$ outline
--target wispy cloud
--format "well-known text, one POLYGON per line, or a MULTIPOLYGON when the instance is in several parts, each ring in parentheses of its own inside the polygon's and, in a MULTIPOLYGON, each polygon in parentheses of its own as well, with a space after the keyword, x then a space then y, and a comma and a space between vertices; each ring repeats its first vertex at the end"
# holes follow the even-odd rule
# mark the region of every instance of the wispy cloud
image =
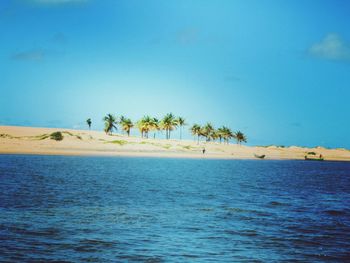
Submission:
POLYGON ((59 32, 60 33, 55 33, 51 39, 52 42, 58 44, 65 44, 67 42, 67 38, 63 33, 59 32))
POLYGON ((224 77, 224 81, 227 82, 236 82, 241 80, 241 78, 233 75, 227 75, 224 77))
POLYGON ((302 127, 302 123, 300 122, 293 122, 289 124, 291 125, 290 126, 298 128, 302 127))
POLYGON ((197 42, 199 37, 199 33, 198 29, 188 27, 190 28, 185 28, 177 32, 177 37, 176 35, 177 42, 184 45, 193 44, 197 42))
POLYGON ((37 49, 35 50, 31 50, 18 52, 11 55, 11 59, 15 60, 28 61, 40 61, 44 59, 45 57, 45 51, 41 49, 37 49))
POLYGON ((324 59, 342 61, 346 61, 350 62, 350 43, 346 43, 338 34, 333 33, 326 35, 321 41, 312 45, 308 50, 308 54, 314 57, 316 57, 324 59))

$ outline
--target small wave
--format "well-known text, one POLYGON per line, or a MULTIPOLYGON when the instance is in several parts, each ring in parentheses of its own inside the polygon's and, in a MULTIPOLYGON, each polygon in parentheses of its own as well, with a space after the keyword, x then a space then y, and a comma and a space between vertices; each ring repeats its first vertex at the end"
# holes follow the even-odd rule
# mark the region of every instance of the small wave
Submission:
POLYGON ((258 216, 271 216, 271 213, 269 213, 265 211, 254 210, 244 209, 231 207, 227 207, 223 209, 231 213, 236 213, 238 214, 243 213, 247 213, 254 214, 258 216))
POLYGON ((242 236, 246 236, 251 237, 257 236, 259 235, 257 231, 253 230, 243 230, 245 231, 240 231, 240 235, 242 236))
POLYGON ((194 227, 186 227, 183 229, 193 232, 202 231, 203 229, 204 228, 194 227))
POLYGON ((197 210, 205 212, 211 212, 215 210, 212 208, 200 208, 197 210))
POLYGON ((329 215, 334 216, 342 216, 346 215, 346 211, 340 210, 325 210, 324 212, 329 215))
POLYGON ((230 235, 235 235, 251 237, 258 236, 259 234, 256 230, 250 229, 246 229, 248 230, 240 230, 242 231, 236 230, 225 230, 224 233, 230 235))
POLYGON ((129 261, 134 262, 140 262, 155 263, 164 262, 164 260, 160 257, 147 257, 140 255, 121 255, 116 257, 118 258, 116 259, 121 260, 125 260, 129 262, 129 261))
POLYGON ((114 247, 115 246, 115 242, 105 241, 101 240, 89 239, 86 239, 79 241, 79 244, 75 245, 73 249, 78 252, 96 252, 101 250, 102 249, 109 249, 114 247))
POLYGON ((269 204, 269 206, 289 206, 289 204, 283 203, 276 201, 271 201, 269 204))
POLYGON ((78 247, 74 247, 74 251, 81 252, 95 252, 100 251, 98 250, 100 249, 89 246, 76 246, 78 247))
POLYGON ((249 210, 241 209, 242 208, 229 207, 225 207, 224 210, 232 212, 242 213, 243 212, 249 212, 249 210))

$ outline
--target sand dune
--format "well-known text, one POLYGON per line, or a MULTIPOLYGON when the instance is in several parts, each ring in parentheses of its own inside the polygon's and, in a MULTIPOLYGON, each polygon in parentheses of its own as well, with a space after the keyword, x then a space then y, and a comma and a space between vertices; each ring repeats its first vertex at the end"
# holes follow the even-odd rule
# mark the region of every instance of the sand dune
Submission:
POLYGON ((350 161, 350 151, 346 149, 326 149, 321 147, 311 148, 306 148, 294 146, 284 148, 275 146, 264 147, 254 146, 241 146, 234 144, 227 145, 216 142, 202 142, 198 143, 192 140, 184 140, 144 139, 137 137, 122 135, 121 134, 107 135, 103 132, 83 130, 76 130, 52 128, 42 128, 9 126, 0 126, 0 154, 33 154, 56 155, 90 155, 113 156, 142 156, 192 158, 209 158, 232 159, 253 159, 255 154, 261 155, 262 154, 266 155, 265 159, 304 159, 305 154, 309 152, 315 152, 317 156, 321 153, 326 160, 335 160, 350 161), (50 138, 51 133, 60 131, 64 137, 62 141, 56 141, 50 138), (203 147, 205 147, 206 153, 202 154, 203 147))

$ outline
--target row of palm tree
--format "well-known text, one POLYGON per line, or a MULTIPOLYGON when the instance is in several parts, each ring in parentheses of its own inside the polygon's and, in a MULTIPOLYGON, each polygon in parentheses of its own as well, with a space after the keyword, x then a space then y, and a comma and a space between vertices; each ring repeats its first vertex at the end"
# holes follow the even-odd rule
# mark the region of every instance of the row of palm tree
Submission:
POLYGON ((197 143, 199 143, 200 137, 204 137, 205 138, 207 142, 212 141, 219 139, 219 140, 221 144, 223 139, 228 145, 230 139, 232 139, 232 138, 236 140, 239 145, 243 142, 247 142, 247 139, 245 135, 240 131, 234 132, 229 128, 225 126, 223 126, 217 129, 215 129, 211 123, 207 123, 207 124, 201 127, 200 125, 196 124, 192 125, 192 127, 190 128, 192 135, 197 136, 197 143))
POLYGON ((160 131, 160 121, 156 118, 151 118, 151 117, 147 115, 137 122, 137 126, 141 134, 142 138, 149 138, 149 133, 150 131, 154 131, 154 136, 153 136, 155 139, 156 131, 160 131))
MULTIPOLYGON (((179 127, 180 129, 180 139, 182 139, 182 135, 183 127, 187 125, 185 119, 181 117, 175 117, 172 113, 168 113, 160 120, 156 118, 153 118, 147 115, 134 124, 130 119, 122 116, 118 119, 112 114, 107 114, 103 119, 105 126, 104 130, 106 134, 112 135, 113 130, 117 130, 119 125, 124 132, 129 136, 131 129, 135 126, 139 129, 142 138, 149 138, 149 133, 153 131, 153 139, 159 131, 165 131, 166 139, 170 139, 172 131, 179 127)), ((240 131, 234 132, 229 128, 225 126, 215 129, 211 123, 207 123, 206 125, 202 126, 194 123, 190 129, 193 136, 197 136, 198 144, 201 137, 204 137, 207 142, 218 140, 222 143, 222 141, 228 144, 230 139, 235 139, 239 145, 243 142, 247 142, 246 136, 240 131)), ((90 118, 86 120, 86 122, 90 130, 92 123, 90 118)))

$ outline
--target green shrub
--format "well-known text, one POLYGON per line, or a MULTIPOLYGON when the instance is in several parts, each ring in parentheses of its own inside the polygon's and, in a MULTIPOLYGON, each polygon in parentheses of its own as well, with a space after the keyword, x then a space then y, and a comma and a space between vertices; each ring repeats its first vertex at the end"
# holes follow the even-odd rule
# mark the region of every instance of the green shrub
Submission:
POLYGON ((127 141, 123 140, 115 140, 107 142, 110 143, 121 145, 121 146, 127 144, 127 141))
POLYGON ((48 134, 44 134, 36 136, 35 135, 34 139, 41 140, 43 140, 48 138, 51 136, 48 134))
POLYGON ((167 144, 162 147, 165 149, 170 149, 171 147, 171 145, 169 144, 167 144))
POLYGON ((51 133, 50 135, 50 139, 54 140, 59 141, 63 140, 64 137, 63 137, 62 133, 58 131, 58 132, 51 133))

